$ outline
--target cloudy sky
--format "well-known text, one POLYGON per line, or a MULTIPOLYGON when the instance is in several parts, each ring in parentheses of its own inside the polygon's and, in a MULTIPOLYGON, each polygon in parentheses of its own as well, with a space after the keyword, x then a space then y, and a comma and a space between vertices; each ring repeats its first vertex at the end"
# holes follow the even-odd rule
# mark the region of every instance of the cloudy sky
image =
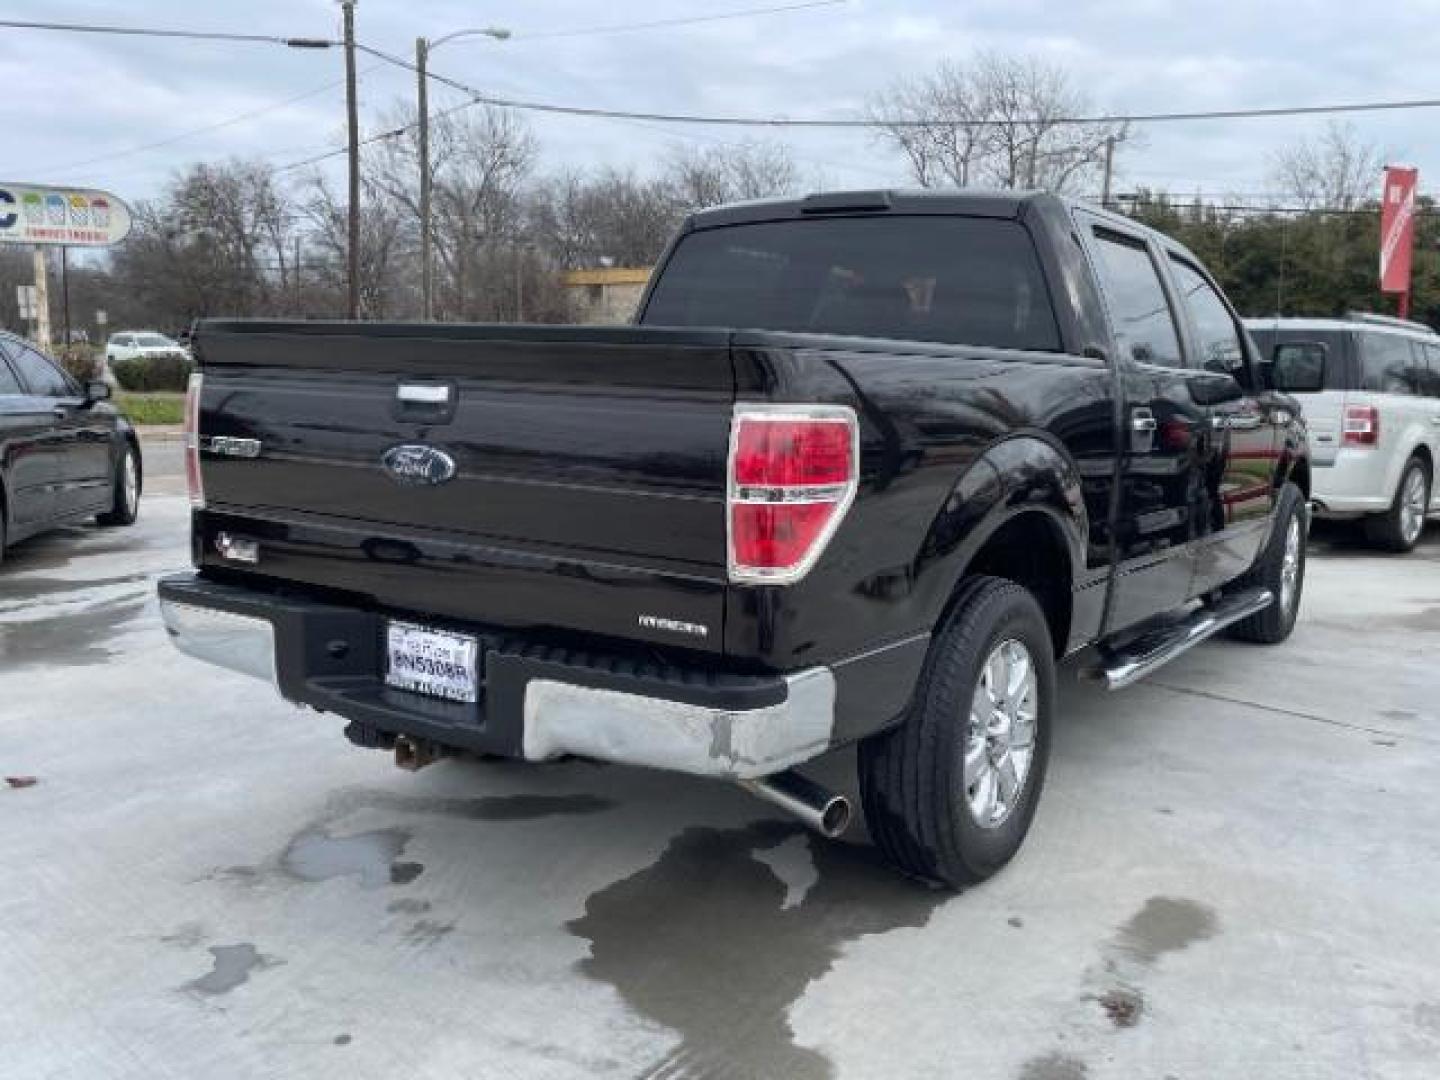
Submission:
MULTIPOLYGON (((435 54, 433 69, 505 96, 624 109, 831 117, 854 117, 869 94, 902 74, 916 74, 984 47, 1035 54, 1064 63, 1100 112, 1145 112, 1440 97, 1433 70, 1440 51, 1440 0, 1396 0, 1372 10, 1341 2, 1194 0, 852 0, 836 6, 678 28, 570 36, 545 35, 619 23, 701 15, 778 4, 786 0, 614 0, 603 5, 579 0, 359 0, 356 23, 360 40, 391 52, 411 56, 416 35, 439 36, 458 28, 497 25, 514 31, 508 43, 477 39, 449 43, 435 54)), ((0 76, 10 99, 1 179, 100 186, 132 199, 149 196, 177 170, 196 160, 245 155, 287 165, 335 147, 344 134, 340 52, 291 51, 274 45, 169 41, 0 29, 0 76)), ((1121 190, 1144 184, 1186 194, 1263 193, 1273 150, 1317 130, 1324 121, 1287 119, 1153 125, 1119 163, 1121 190)), ((332 0, 136 0, 124 5, 96 0, 9 0, 0 17, 326 37, 338 35, 339 8, 332 0)), ((733 131, 531 115, 547 169, 601 163, 648 168, 675 143, 708 145, 739 137, 733 131)), ((832 187, 904 183, 902 163, 861 133, 795 132, 785 138, 806 176, 832 187)), ((1353 116, 1355 127, 1393 160, 1419 165, 1422 185, 1440 170, 1440 142, 1427 137, 1440 121, 1440 110, 1353 116)), ((412 74, 362 57, 362 129, 415 91, 412 74)), ((435 88, 432 108, 460 100, 456 92, 435 88)))

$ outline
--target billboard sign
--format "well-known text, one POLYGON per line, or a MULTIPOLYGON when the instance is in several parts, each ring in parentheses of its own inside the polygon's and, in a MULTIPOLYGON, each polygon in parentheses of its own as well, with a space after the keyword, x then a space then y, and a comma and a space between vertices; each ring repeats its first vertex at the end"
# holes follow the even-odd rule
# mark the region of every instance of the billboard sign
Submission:
POLYGON ((1412 168, 1386 167, 1382 204, 1380 263, 1380 287, 1382 292, 1406 295, 1410 292, 1416 190, 1419 170, 1412 168))
POLYGON ((118 198, 105 192, 85 188, 55 187, 0 182, 0 243, 86 247, 108 246, 123 239, 131 229, 131 215, 127 206, 118 198))

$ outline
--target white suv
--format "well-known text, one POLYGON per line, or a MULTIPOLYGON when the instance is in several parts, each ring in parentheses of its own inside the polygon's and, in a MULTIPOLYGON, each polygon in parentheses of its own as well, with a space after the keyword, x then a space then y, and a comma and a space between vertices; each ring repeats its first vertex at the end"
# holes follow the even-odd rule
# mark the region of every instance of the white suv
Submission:
POLYGON ((1293 318, 1246 320, 1246 325, 1268 364, 1270 386, 1294 395, 1301 402, 1310 434, 1314 507, 1321 517, 1362 519, 1371 542, 1400 553, 1411 550, 1422 535, 1427 515, 1436 509, 1436 462, 1440 460, 1440 334, 1422 324, 1375 315, 1353 314, 1343 319, 1293 318))

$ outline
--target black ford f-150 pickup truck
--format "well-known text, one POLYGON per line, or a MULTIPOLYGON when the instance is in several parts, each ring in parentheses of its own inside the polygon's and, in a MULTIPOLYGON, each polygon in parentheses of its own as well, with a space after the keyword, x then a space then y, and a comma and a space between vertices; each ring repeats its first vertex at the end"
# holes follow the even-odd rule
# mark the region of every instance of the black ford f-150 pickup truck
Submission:
POLYGON ((1040 797, 1055 718, 1057 660, 1086 649, 1092 673, 1122 687, 1222 628, 1261 643, 1286 639, 1301 603, 1310 472, 1296 404, 1272 391, 1240 321, 1198 261, 1179 245, 1122 217, 1052 196, 857 192, 719 208, 690 217, 659 266, 633 326, 613 328, 217 321, 199 327, 187 422, 195 571, 160 583, 163 614, 176 646, 197 657, 273 680, 287 699, 350 719, 347 735, 414 768, 454 749, 540 761, 570 754, 741 781, 832 835, 847 823, 848 802, 790 770, 832 748, 858 741, 859 785, 870 833, 885 855, 905 872, 957 886, 990 875, 1019 849, 1040 797))

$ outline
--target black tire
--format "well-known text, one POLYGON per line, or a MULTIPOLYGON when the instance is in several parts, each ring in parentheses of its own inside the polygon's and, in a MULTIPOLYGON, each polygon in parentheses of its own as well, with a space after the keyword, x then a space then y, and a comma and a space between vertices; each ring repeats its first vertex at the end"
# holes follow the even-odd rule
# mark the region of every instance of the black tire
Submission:
POLYGON ((1386 512, 1365 518, 1364 527, 1367 540, 1377 547, 1396 553, 1407 553, 1414 548, 1423 534, 1432 488, 1432 478, 1429 469, 1423 460, 1413 456, 1403 469, 1391 507, 1386 512), (1406 511, 1406 495, 1417 482, 1423 487, 1423 507, 1421 511, 1418 530, 1411 525, 1406 511), (1418 472, 1419 480, 1412 479, 1418 472))
POLYGON ((139 456, 134 446, 127 442, 117 459, 115 473, 112 483, 112 509, 97 516, 97 523, 108 527, 133 525, 138 517, 142 476, 139 456), (126 484, 127 468, 133 469, 134 486, 133 495, 126 484))
POLYGON ((978 576, 964 583, 945 625, 933 641, 922 677, 907 715, 898 727, 861 742, 858 755, 861 798, 872 838, 886 859, 906 874, 957 888, 984 880, 1003 867, 1018 851, 1030 826, 1044 782, 1049 753, 1055 686, 1053 648, 1046 618, 1031 592, 1009 580, 978 576), (985 828, 971 809, 965 776, 966 749, 972 737, 971 706, 988 660, 1010 642, 1018 642, 1028 651, 1035 688, 1033 743, 1029 763, 1004 816, 985 828))
POLYGON ((1277 644, 1287 639, 1293 630, 1302 601, 1307 559, 1308 510, 1303 493, 1292 483, 1285 483, 1277 502, 1274 529, 1256 564, 1238 584, 1242 587, 1260 587, 1268 589, 1276 599, 1268 608, 1230 627, 1230 637, 1263 644, 1277 644), (1287 592, 1284 586, 1287 547, 1293 528, 1298 536, 1293 588, 1287 592))

